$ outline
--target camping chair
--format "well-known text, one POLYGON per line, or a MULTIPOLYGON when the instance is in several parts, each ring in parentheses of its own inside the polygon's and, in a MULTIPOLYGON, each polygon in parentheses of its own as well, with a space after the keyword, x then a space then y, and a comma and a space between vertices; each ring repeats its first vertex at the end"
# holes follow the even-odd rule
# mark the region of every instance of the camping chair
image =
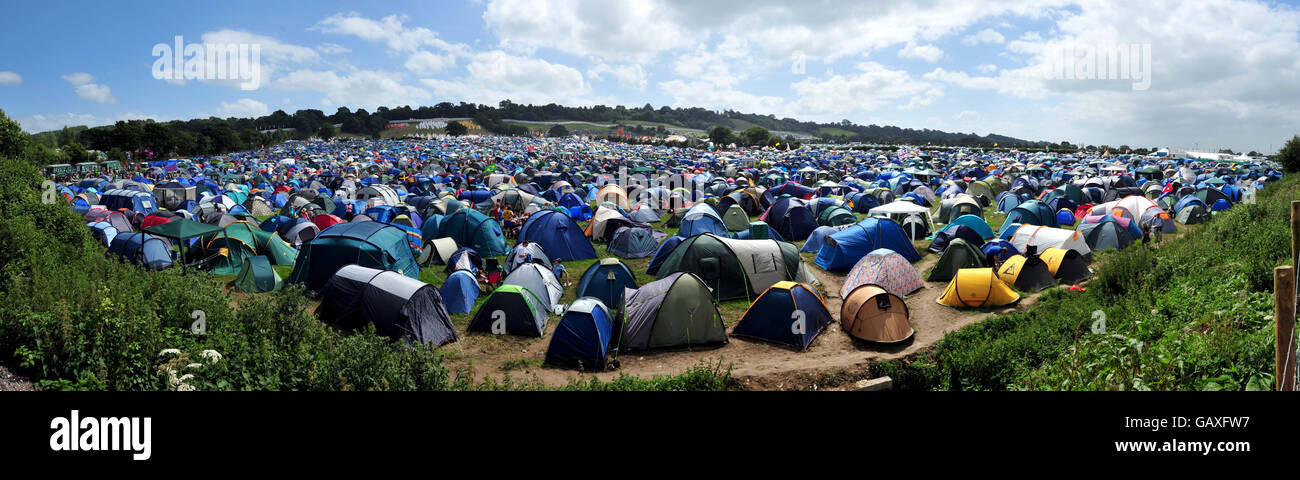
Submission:
POLYGON ((504 280, 506 273, 505 269, 500 265, 498 258, 487 258, 484 270, 486 277, 486 283, 490 291, 494 291, 504 280))

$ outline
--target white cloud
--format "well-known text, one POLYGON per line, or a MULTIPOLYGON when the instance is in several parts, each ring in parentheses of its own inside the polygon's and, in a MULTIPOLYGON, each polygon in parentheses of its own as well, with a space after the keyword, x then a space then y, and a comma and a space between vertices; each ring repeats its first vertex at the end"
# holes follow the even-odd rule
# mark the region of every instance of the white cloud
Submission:
POLYGON ((1005 37, 998 32, 992 29, 986 28, 974 34, 966 36, 962 40, 963 45, 974 46, 984 43, 995 44, 1000 44, 1005 42, 1005 37))
POLYGON ((975 67, 975 69, 982 73, 991 73, 997 71, 999 67, 993 64, 980 64, 975 67))
POLYGON ((849 75, 835 75, 824 79, 810 78, 791 85, 797 97, 789 108, 800 119, 809 118, 827 120, 842 118, 846 115, 870 112, 892 105, 904 109, 913 109, 931 104, 944 94, 942 87, 936 84, 914 78, 905 71, 890 69, 876 62, 864 62, 857 65, 857 72, 849 75))
POLYGON ((674 101, 671 102, 674 107, 700 107, 718 110, 731 109, 747 112, 765 113, 781 111, 784 107, 784 101, 781 97, 757 95, 740 91, 729 87, 721 87, 717 84, 706 81, 690 81, 678 79, 659 83, 659 88, 674 101))
POLYGON ((431 75, 443 71, 450 67, 455 66, 456 61, 455 57, 448 55, 440 55, 425 51, 420 51, 411 55, 404 64, 405 68, 419 75, 431 75))
POLYGON ((647 83, 646 73, 643 67, 639 64, 620 65, 614 66, 602 62, 586 70, 587 77, 595 81, 603 81, 603 75, 610 75, 616 80, 621 87, 640 91, 644 91, 647 83))
POLYGON ((14 86, 21 85, 23 80, 20 74, 10 71, 0 71, 0 86, 14 86))
POLYGON ((326 42, 319 45, 315 48, 318 52, 329 55, 342 54, 351 52, 351 50, 340 45, 326 42))
POLYGON ((264 103, 248 98, 244 98, 231 103, 223 101, 218 109, 218 115, 223 118, 233 117, 246 118, 252 118, 264 116, 269 114, 269 107, 264 103))
POLYGON ((75 86, 80 86, 91 83, 94 79, 93 75, 83 72, 78 72, 76 73, 62 75, 62 79, 75 86))
POLYGON ((462 101, 491 104, 507 99, 518 103, 582 105, 594 104, 589 85, 580 71, 566 65, 552 63, 539 59, 512 55, 499 50, 474 54, 466 66, 467 76, 452 80, 429 78, 421 79, 422 83, 431 88, 440 96, 462 101))
POLYGON ((463 44, 454 44, 440 39, 435 32, 423 27, 408 28, 405 23, 409 18, 405 15, 392 15, 376 20, 364 17, 357 13, 343 14, 339 13, 322 20, 309 29, 330 34, 351 35, 365 40, 383 42, 389 49, 401 52, 412 53, 426 47, 431 47, 457 55, 469 55, 469 48, 463 44))
POLYGON ((324 106, 344 105, 365 108, 375 108, 382 105, 392 107, 404 105, 416 105, 433 99, 427 90, 402 84, 400 74, 378 71, 360 70, 341 75, 333 71, 322 71, 303 69, 292 71, 275 81, 274 86, 282 89, 294 91, 313 91, 323 94, 320 103, 324 106))
POLYGON ((112 96, 110 87, 99 84, 89 83, 76 87, 75 92, 79 97, 99 103, 104 104, 111 104, 116 103, 117 99, 112 96))
POLYGON ((677 6, 661 0, 611 1, 595 0, 493 0, 488 2, 483 17, 488 30, 500 39, 501 47, 517 52, 531 53, 540 48, 548 48, 583 56, 596 56, 611 61, 645 63, 660 52, 697 43, 707 38, 707 30, 693 28, 678 21, 677 6))
POLYGON ((929 44, 925 45, 918 45, 914 42, 908 42, 903 48, 898 51, 898 55, 903 58, 911 58, 920 59, 932 63, 938 61, 943 55, 943 51, 937 47, 929 44))

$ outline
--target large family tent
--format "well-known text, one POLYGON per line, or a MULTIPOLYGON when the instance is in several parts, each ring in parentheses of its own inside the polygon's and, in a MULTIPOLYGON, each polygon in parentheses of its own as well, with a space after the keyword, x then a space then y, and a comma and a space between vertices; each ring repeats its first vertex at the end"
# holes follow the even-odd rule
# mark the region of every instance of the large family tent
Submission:
POLYGON ((502 285, 490 294, 471 321, 467 330, 473 332, 484 332, 496 335, 514 335, 532 337, 539 337, 543 336, 547 319, 544 303, 528 289, 515 285, 502 285))
POLYGON ((910 313, 905 301, 878 285, 864 284, 852 290, 842 301, 840 316, 841 328, 851 337, 870 342, 889 344, 902 342, 912 338, 915 332, 910 323, 910 313))
POLYGON ((1056 280, 1049 268, 1038 256, 1031 253, 1027 255, 1015 255, 1004 261, 997 270, 997 274, 1001 280, 1020 291, 1029 292, 1036 292, 1055 285, 1056 280))
POLYGON ((649 257, 655 252, 658 246, 658 242, 652 229, 641 227, 620 227, 614 234, 608 245, 609 253, 622 258, 631 259, 649 257))
POLYGON ((1076 251, 1057 248, 1049 248, 1042 252, 1040 257, 1056 279, 1068 284, 1075 284, 1091 276, 1091 272, 1083 258, 1076 251))
POLYGON ((801 241, 806 240, 813 230, 818 227, 816 217, 805 201, 800 199, 789 197, 783 197, 777 199, 760 218, 782 237, 790 241, 801 241))
POLYGON ((883 248, 895 251, 911 262, 920 260, 921 256, 916 250, 911 241, 898 223, 890 219, 871 217, 843 230, 829 235, 820 249, 814 262, 819 267, 828 271, 847 271, 866 254, 874 250, 883 248))
POLYGON ((234 284, 241 292, 267 292, 282 289, 282 280, 278 273, 274 270, 268 258, 263 256, 244 257, 243 265, 236 278, 234 284))
POLYGON ((606 366, 613 330, 613 317, 607 307, 600 300, 590 297, 583 297, 574 302, 566 311, 554 331, 545 355, 545 363, 552 365, 590 370, 603 370, 606 366))
POLYGON ((919 273, 907 260, 896 252, 882 248, 870 252, 857 262, 845 278, 840 292, 841 298, 847 298, 847 294, 860 285, 871 284, 881 286, 895 296, 904 297, 926 286, 919 273))
POLYGON ((622 305, 624 290, 637 288, 634 274, 624 263, 614 258, 604 258, 587 268, 578 281, 576 293, 578 297, 592 297, 600 300, 608 305, 622 305))
POLYGON ((511 271, 504 279, 503 285, 515 285, 530 290, 548 312, 553 312, 564 293, 564 289, 551 270, 536 263, 529 263, 520 266, 511 271))
POLYGON ((784 281, 774 284, 765 291, 750 305, 732 331, 732 335, 755 338, 793 347, 800 351, 806 350, 812 342, 833 320, 820 295, 813 286, 801 283, 784 281))
POLYGON ((656 348, 707 345, 727 342, 726 331, 709 289, 701 279, 693 274, 678 272, 624 293, 625 323, 620 343, 623 349, 632 351, 656 348))
POLYGON ((485 257, 492 257, 506 255, 509 251, 505 236, 499 224, 482 213, 472 209, 462 209, 445 217, 439 224, 439 237, 449 237, 455 240, 458 246, 472 248, 481 255, 485 257))
POLYGON ((1082 233, 1078 231, 1032 225, 1023 225, 1016 229, 1009 240, 1019 251, 1027 251, 1027 246, 1035 246, 1038 252, 1051 248, 1057 248, 1074 250, 1087 258, 1092 253, 1082 233))
POLYGON ((323 322, 350 330, 360 329, 370 324, 374 325, 377 333, 393 339, 401 339, 411 343, 437 346, 456 341, 458 337, 438 290, 430 285, 394 272, 347 264, 334 273, 324 287, 321 304, 315 312, 323 322))
POLYGON ((678 231, 678 235, 685 237, 708 233, 726 237, 731 235, 722 217, 718 215, 714 208, 706 203, 701 202, 690 208, 683 216, 678 231))
POLYGON ((149 269, 162 269, 172 266, 173 260, 171 253, 171 244, 162 238, 142 233, 120 233, 113 238, 108 248, 108 253, 115 255, 126 261, 136 265, 141 265, 149 269))
POLYGON ((471 271, 465 270, 457 270, 450 274, 439 288, 446 309, 452 314, 466 314, 471 312, 481 292, 477 279, 471 271))
POLYGON ((932 269, 927 277, 927 281, 944 282, 951 280, 962 269, 987 267, 984 253, 975 245, 960 238, 952 240, 932 269))
POLYGON ((1000 280, 992 268, 970 268, 959 270, 941 295, 937 298, 936 302, 943 305, 955 307, 994 308, 1018 302, 1021 296, 1000 280))
POLYGON ((392 270, 414 279, 418 278, 419 270, 415 259, 407 243, 406 232, 399 228, 377 222, 342 223, 323 231, 309 243, 303 245, 288 282, 292 284, 303 283, 308 291, 319 292, 338 269, 350 264, 355 264, 369 268, 392 270))
POLYGON ((584 235, 583 230, 574 220, 567 215, 550 210, 544 210, 533 214, 529 217, 520 230, 518 237, 518 242, 533 242, 540 245, 549 257, 566 261, 591 259, 599 257, 589 239, 584 235))
POLYGON ((689 272, 698 276, 714 293, 719 300, 752 299, 775 283, 786 280, 808 283, 815 282, 794 245, 774 240, 739 240, 722 238, 711 234, 705 234, 687 238, 672 251, 659 268, 658 278, 662 279, 676 272, 689 272))

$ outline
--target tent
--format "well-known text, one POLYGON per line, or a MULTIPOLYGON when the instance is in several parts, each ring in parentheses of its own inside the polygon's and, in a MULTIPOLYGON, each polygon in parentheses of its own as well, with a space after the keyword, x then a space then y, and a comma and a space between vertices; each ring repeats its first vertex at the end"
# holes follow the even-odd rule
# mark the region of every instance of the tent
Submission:
POLYGON ((1004 261, 1013 256, 1021 253, 1016 247, 1006 240, 997 239, 983 244, 980 248, 986 259, 991 253, 999 262, 1004 261))
POLYGON ((515 285, 529 290, 540 302, 547 312, 553 312, 558 304, 565 291, 550 269, 535 263, 529 263, 520 266, 509 273, 501 284, 506 285, 515 285))
POLYGON ((605 369, 613 331, 613 317, 608 309, 600 300, 589 297, 583 297, 574 302, 566 311, 554 331, 545 355, 545 363, 558 366, 592 370, 601 370, 605 369))
POLYGON ((815 216, 804 200, 790 197, 784 197, 776 200, 760 218, 785 239, 792 241, 805 241, 818 224, 815 216))
POLYGON ((984 254, 976 245, 972 244, 961 238, 956 238, 951 241, 927 277, 928 281, 944 282, 952 279, 962 269, 987 267, 984 254))
POLYGON ((551 257, 565 261, 591 259, 598 256, 589 239, 584 235, 581 227, 571 218, 566 215, 553 211, 546 210, 530 215, 520 230, 518 237, 518 242, 536 242, 551 257))
POLYGON ((620 208, 625 210, 630 208, 627 191, 616 184, 608 184, 600 189, 596 194, 594 199, 597 204, 605 202, 612 202, 620 208))
POLYGON ((985 240, 989 240, 994 238, 995 234, 990 226, 982 217, 971 215, 963 215, 950 222, 941 231, 960 226, 965 226, 973 229, 985 240))
POLYGON ((978 248, 982 246, 984 242, 984 237, 974 229, 963 225, 951 225, 941 230, 935 234, 931 243, 927 250, 934 253, 943 253, 951 242, 956 239, 961 239, 978 248))
POLYGON ((108 252, 136 265, 141 265, 148 269, 162 269, 172 266, 173 260, 170 250, 172 246, 162 238, 142 233, 120 233, 113 238, 108 248, 108 252))
POLYGON ((625 325, 620 342, 624 350, 633 351, 654 348, 663 348, 727 343, 726 331, 709 289, 700 278, 690 273, 676 272, 634 290, 630 289, 624 292, 625 325))
POLYGON ((777 282, 787 280, 808 283, 815 282, 794 245, 774 240, 739 240, 722 238, 711 234, 704 234, 687 238, 673 250, 660 266, 657 277, 662 279, 676 272, 689 272, 694 274, 709 286, 720 301, 753 298, 777 282))
POLYGON ((675 235, 668 238, 658 246, 647 267, 646 273, 650 275, 656 275, 662 263, 667 257, 685 238, 678 235, 675 235))
POLYGON ((447 265, 451 256, 458 248, 454 240, 449 238, 438 238, 430 241, 426 239, 420 255, 417 260, 420 266, 437 265, 447 265))
POLYGON ((602 242, 607 242, 619 227, 628 226, 646 226, 630 220, 617 210, 612 208, 602 207, 597 209, 589 223, 584 233, 593 241, 602 242))
POLYGON ((1047 264, 1049 270, 1056 278, 1067 284, 1075 284, 1091 276, 1091 272, 1082 256, 1076 251, 1057 248, 1049 248, 1042 252, 1039 257, 1047 264))
POLYGON ((833 320, 819 293, 811 285, 787 281, 782 281, 773 285, 763 292, 745 312, 732 331, 732 335, 759 339, 793 347, 800 352, 806 350, 812 342, 833 320))
POLYGON ((507 334, 532 337, 539 337, 543 336, 547 320, 546 311, 542 301, 527 289, 516 285, 502 285, 490 294, 471 321, 466 331, 485 332, 495 335, 507 334))
POLYGON ((682 218, 678 232, 679 236, 688 237, 705 233, 710 233, 725 237, 731 236, 723 218, 708 204, 702 202, 696 204, 687 211, 682 218))
POLYGON ((448 237, 454 239, 459 246, 472 248, 481 255, 485 257, 492 257, 506 255, 509 251, 505 236, 499 224, 482 213, 472 209, 462 209, 445 217, 439 224, 439 237, 448 237))
POLYGON ((1017 224, 1026 225, 1044 226, 1054 228, 1059 228, 1055 213, 1049 206, 1037 200, 1029 200, 1017 206, 1008 213, 1004 221, 1003 225, 1017 224))
POLYGON ((1176 221, 1185 225, 1193 225, 1207 222, 1212 218, 1211 213, 1207 208, 1202 205, 1196 204, 1192 204, 1178 210, 1174 217, 1176 221))
POLYGON ((629 259, 649 257, 656 251, 658 244, 653 231, 649 228, 633 227, 620 227, 609 241, 608 252, 619 257, 629 259))
POLYGON ((509 272, 524 264, 533 263, 539 264, 548 269, 552 268, 552 263, 548 256, 540 244, 524 241, 516 244, 507 260, 506 270, 509 272))
POLYGON ((321 304, 315 312, 323 322, 353 331, 373 323, 378 334, 416 344, 427 344, 435 347, 456 341, 458 337, 438 290, 432 286, 395 272, 364 267, 357 265, 346 265, 335 272, 324 287, 321 304))
POLYGON ((1056 281, 1052 273, 1047 266, 1038 256, 1031 253, 1030 255, 1014 255, 1006 260, 999 266, 997 274, 1002 281, 1013 286, 1018 290, 1028 292, 1035 292, 1055 285, 1056 281))
POLYGON ((272 267, 270 261, 264 256, 244 257, 243 265, 234 282, 236 288, 244 292, 267 292, 281 289, 283 285, 282 279, 272 267))
POLYGON ((981 218, 983 214, 983 208, 977 200, 969 195, 963 195, 950 199, 941 201, 937 222, 948 224, 960 217, 969 215, 981 218))
POLYGON ((857 222, 858 218, 853 212, 841 206, 833 205, 822 209, 817 216, 817 224, 823 226, 829 226, 833 227, 852 224, 857 222))
POLYGON ((418 279, 419 268, 407 243, 406 232, 399 228, 377 222, 342 223, 323 231, 310 242, 303 245, 288 283, 303 283, 308 291, 319 292, 338 269, 350 264, 356 264, 364 267, 396 271, 413 279, 418 279))
POLYGON ((824 244, 825 238, 832 234, 851 227, 851 225, 842 225, 837 227, 820 226, 813 231, 800 249, 802 253, 817 253, 824 244))
POLYGON ((840 292, 841 298, 847 298, 847 294, 860 285, 871 284, 878 285, 897 297, 904 297, 916 291, 926 287, 918 271, 901 255, 891 250, 882 248, 870 252, 856 263, 845 278, 840 292))
POLYGON ((873 208, 867 214, 873 217, 888 217, 901 225, 906 219, 913 216, 923 221, 926 227, 925 232, 934 230, 930 227, 933 223, 929 209, 905 200, 899 200, 873 208))
POLYGON ((1009 240, 1019 251, 1026 251, 1026 247, 1031 245, 1037 247, 1038 252, 1051 248, 1058 248, 1074 250, 1084 256, 1090 256, 1091 250, 1081 232, 1035 225, 1023 225, 1016 229, 1009 240))
POLYGON ((445 306, 449 313, 456 314, 467 314, 471 312, 481 291, 474 274, 467 270, 458 270, 451 273, 439 288, 445 306))
POLYGON ((661 219, 661 215, 650 206, 644 203, 639 205, 628 213, 627 217, 632 221, 644 223, 658 223, 661 219))
POLYGON ((743 208, 736 204, 733 204, 725 210, 722 217, 725 227, 732 232, 737 232, 749 229, 749 216, 743 208))
POLYGON ((1008 305, 1019 301, 1020 296, 995 275, 992 268, 970 268, 959 270, 940 296, 935 301, 940 304, 953 307, 993 308, 1008 305))
POLYGON ((903 342, 912 338, 915 333, 909 322, 910 313, 905 301, 880 286, 871 284, 863 284, 853 289, 842 301, 840 316, 841 328, 851 337, 871 342, 888 344, 903 342))
MULTIPOLYGON (((147 228, 145 232, 153 235, 171 240, 174 245, 185 245, 189 239, 213 235, 222 230, 222 228, 182 218, 147 228)), ((188 267, 185 256, 186 250, 183 246, 180 250, 183 269, 188 267)), ((130 233, 130 229, 123 231, 115 231, 115 233, 130 233)), ((111 237, 105 241, 111 242, 111 237)))
POLYGON ((873 250, 884 248, 895 251, 911 262, 918 261, 921 257, 899 224, 889 218, 866 218, 853 226, 827 236, 814 262, 819 267, 828 271, 847 271, 862 257, 873 250))
POLYGON ((484 269, 484 259, 476 252, 470 248, 460 248, 449 255, 444 271, 449 272, 453 272, 457 270, 467 270, 474 274, 484 269))
POLYGON ((1084 223, 1079 225, 1077 229, 1084 237, 1089 247, 1094 251, 1107 250, 1121 250, 1131 245, 1135 240, 1128 230, 1120 226, 1119 222, 1113 220, 1096 223, 1084 223))
POLYGON ((616 307, 622 304, 624 290, 637 288, 635 276, 626 264, 614 258, 604 258, 587 268, 578 281, 576 293, 577 297, 593 297, 616 307))

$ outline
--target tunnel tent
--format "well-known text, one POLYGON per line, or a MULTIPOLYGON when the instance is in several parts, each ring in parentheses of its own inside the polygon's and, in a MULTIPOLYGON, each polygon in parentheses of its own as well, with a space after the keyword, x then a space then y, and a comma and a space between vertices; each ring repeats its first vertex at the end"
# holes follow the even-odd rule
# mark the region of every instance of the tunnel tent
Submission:
POLYGON ((913 338, 915 332, 910 323, 910 311, 905 301, 878 285, 870 284, 863 284, 856 287, 845 297, 841 306, 840 316, 841 328, 850 336, 857 339, 875 343, 890 344, 903 342, 913 338))
POLYGON ((1022 225, 1015 229, 1009 240, 1018 250, 1025 251, 1028 246, 1035 246, 1039 252, 1050 248, 1059 248, 1073 250, 1088 258, 1091 253, 1091 249, 1088 245, 1082 233, 1077 231, 1034 225, 1022 225))
POLYGON ((660 279, 677 272, 689 272, 695 274, 712 289, 716 297, 721 301, 753 298, 777 282, 787 280, 805 283, 817 283, 799 255, 797 247, 791 244, 774 240, 741 240, 722 238, 712 234, 704 234, 687 238, 673 250, 660 266, 658 275, 660 279))
POLYGON ((467 331, 490 333, 494 335, 503 335, 507 334, 530 337, 543 337, 547 320, 546 311, 542 301, 528 289, 515 285, 502 285, 492 292, 479 309, 468 326, 467 331))
POLYGON ((799 351, 805 351, 812 342, 834 320, 820 295, 813 286, 795 282, 783 281, 775 284, 765 291, 750 305, 732 331, 732 336, 749 337, 792 347, 799 351))
POLYGON ((1036 292, 1056 285, 1056 279, 1048 267, 1038 256, 1032 253, 1028 256, 1024 255, 1015 255, 1006 260, 999 266, 997 274, 1002 281, 1020 291, 1027 292, 1036 292))
POLYGON ((936 300, 938 304, 954 307, 992 308, 1008 305, 1019 301, 1020 297, 1016 292, 1009 287, 994 273, 992 268, 969 268, 959 270, 942 293, 936 300))
POLYGON ((726 330, 709 289, 700 278, 690 273, 676 272, 634 290, 628 289, 624 294, 625 324, 620 342, 623 350, 633 351, 657 348, 685 347, 727 343, 726 330))
POLYGON ((354 264, 340 267, 325 285, 321 303, 315 312, 324 323, 355 331, 373 323, 377 334, 417 344, 440 346, 457 340, 457 334, 438 290, 431 285, 395 272, 364 267, 354 264))

